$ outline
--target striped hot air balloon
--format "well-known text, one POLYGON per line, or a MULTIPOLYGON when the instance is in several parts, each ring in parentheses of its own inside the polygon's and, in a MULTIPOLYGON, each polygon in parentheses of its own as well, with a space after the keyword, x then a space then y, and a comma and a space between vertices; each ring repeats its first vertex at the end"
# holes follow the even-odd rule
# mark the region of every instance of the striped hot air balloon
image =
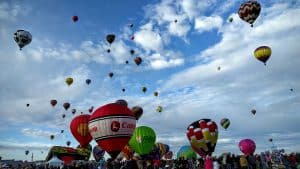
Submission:
POLYGON ((266 46, 261 46, 257 48, 256 48, 254 52, 254 54, 255 58, 262 62, 266 65, 267 60, 269 59, 272 53, 272 51, 270 47, 266 46))
POLYGON ((261 10, 261 6, 257 1, 253 0, 250 0, 242 4, 241 5, 238 12, 240 18, 246 22, 247 22, 252 25, 250 26, 253 27, 253 24, 259 15, 261 10))
POLYGON ((226 118, 224 118, 220 121, 220 125, 225 129, 227 129, 228 128, 230 124, 230 120, 226 118))
POLYGON ((70 128, 71 132, 75 139, 79 142, 81 147, 85 147, 89 144, 92 139, 92 137, 89 132, 88 125, 89 120, 90 116, 89 114, 85 114, 77 116, 71 121, 70 126, 70 128))

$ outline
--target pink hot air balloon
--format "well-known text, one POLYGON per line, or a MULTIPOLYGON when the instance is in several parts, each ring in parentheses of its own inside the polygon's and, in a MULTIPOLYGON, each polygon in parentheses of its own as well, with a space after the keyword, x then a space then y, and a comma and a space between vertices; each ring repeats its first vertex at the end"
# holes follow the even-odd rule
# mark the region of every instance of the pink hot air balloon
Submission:
POLYGON ((240 151, 244 153, 246 155, 250 155, 254 153, 256 148, 256 145, 254 141, 250 139, 244 139, 240 141, 239 144, 240 151))

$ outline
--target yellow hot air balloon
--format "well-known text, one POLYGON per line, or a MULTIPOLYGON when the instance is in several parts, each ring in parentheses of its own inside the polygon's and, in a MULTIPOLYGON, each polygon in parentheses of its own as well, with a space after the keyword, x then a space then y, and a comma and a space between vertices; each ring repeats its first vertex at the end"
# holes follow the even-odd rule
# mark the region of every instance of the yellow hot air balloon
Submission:
POLYGON ((268 60, 272 53, 271 48, 267 46, 261 46, 257 48, 256 48, 254 52, 254 56, 257 57, 255 58, 262 62, 266 65, 267 60, 268 60))
POLYGON ((65 82, 66 82, 69 87, 73 82, 73 78, 69 77, 67 78, 66 78, 65 82))

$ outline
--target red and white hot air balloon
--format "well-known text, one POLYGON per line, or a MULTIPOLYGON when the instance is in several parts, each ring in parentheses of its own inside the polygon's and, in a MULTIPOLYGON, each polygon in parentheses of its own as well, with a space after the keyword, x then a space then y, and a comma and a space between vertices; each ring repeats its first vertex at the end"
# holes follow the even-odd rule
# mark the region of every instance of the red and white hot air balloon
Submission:
POLYGON ((92 137, 89 132, 88 128, 88 124, 90 116, 89 114, 84 114, 74 117, 70 124, 70 128, 71 132, 76 140, 79 142, 81 147, 85 147, 89 145, 89 144, 92 139, 92 137))
POLYGON ((108 153, 109 153, 112 158, 115 159, 129 141, 133 133, 136 126, 136 118, 128 107, 118 104, 114 103, 110 103, 101 107, 94 111, 90 118, 88 128, 89 126, 89 131, 92 136, 100 147, 108 153))

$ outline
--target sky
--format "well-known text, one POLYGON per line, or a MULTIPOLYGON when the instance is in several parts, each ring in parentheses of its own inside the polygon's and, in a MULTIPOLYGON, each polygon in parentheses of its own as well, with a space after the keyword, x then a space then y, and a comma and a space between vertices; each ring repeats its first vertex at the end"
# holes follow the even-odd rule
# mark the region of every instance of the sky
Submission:
MULTIPOLYGON (((79 112, 88 113, 88 109, 92 106, 96 108, 119 99, 127 100, 129 108, 138 105, 144 108, 144 114, 137 123, 137 126, 145 125, 154 129, 157 136, 156 141, 170 145, 172 151, 176 153, 180 146, 189 144, 185 134, 187 126, 198 119, 210 118, 218 124, 219 138, 215 151, 217 155, 226 152, 240 153, 238 146, 240 140, 246 138, 253 139, 257 144, 256 152, 270 150, 272 145, 267 139, 273 138, 273 144, 290 152, 300 151, 299 141, 300 137, 299 113, 300 101, 300 60, 299 55, 300 25, 300 0, 259 0, 262 10, 253 27, 239 18, 237 13, 242 0, 163 0, 145 1, 91 0, 87 2, 70 0, 62 1, 58 0, 46 1, 0 0, 0 105, 1 109, 0 114, 0 156, 4 159, 31 160, 31 155, 26 156, 24 151, 28 150, 34 154, 34 160, 44 160, 51 146, 56 145, 66 146, 66 141, 71 140, 71 146, 76 147, 78 143, 69 131, 69 124, 73 117, 70 111, 74 107, 79 112), (20 51, 13 38, 13 33, 20 28, 32 33, 32 42, 20 51), (266 65, 255 59, 253 52, 256 48, 265 45, 271 47, 272 54, 266 65), (229 118, 231 123, 227 131, 219 125, 222 118, 229 118), (105 39, 106 35, 111 33, 116 34, 116 39, 110 46, 105 39), (66 112, 61 105, 65 102, 71 102, 71 108, 66 112), (134 62, 135 56, 139 56, 144 60, 138 67, 134 62), (65 83, 66 77, 73 77, 74 83, 68 87, 65 83), (57 99, 58 103, 54 108, 49 103, 51 99, 57 99), (155 112, 158 105, 163 107, 163 113, 155 112), (80 19, 74 23, 71 18, 76 14, 80 19), (85 83, 85 79, 92 79, 90 86, 85 83), (147 92, 143 94, 141 87, 147 86, 147 92), (130 56, 130 49, 136 50, 134 56, 130 56), (109 71, 114 73, 113 79, 108 77, 109 71), (154 91, 160 92, 158 97, 153 96, 154 91), (50 140, 50 134, 55 135, 55 140, 50 140), (255 115, 251 114, 252 109, 258 110, 255 115), (105 52, 108 48, 112 49, 110 53, 105 52), (66 114, 66 118, 62 119, 62 114, 66 114), (232 16, 233 22, 227 21, 232 16), (59 134, 63 128, 65 133, 59 134), (127 59, 130 64, 124 64, 127 59), (123 87, 126 91, 122 92, 123 87), (30 106, 26 107, 27 102, 30 106)), ((96 142, 92 141, 94 147, 96 142)))

